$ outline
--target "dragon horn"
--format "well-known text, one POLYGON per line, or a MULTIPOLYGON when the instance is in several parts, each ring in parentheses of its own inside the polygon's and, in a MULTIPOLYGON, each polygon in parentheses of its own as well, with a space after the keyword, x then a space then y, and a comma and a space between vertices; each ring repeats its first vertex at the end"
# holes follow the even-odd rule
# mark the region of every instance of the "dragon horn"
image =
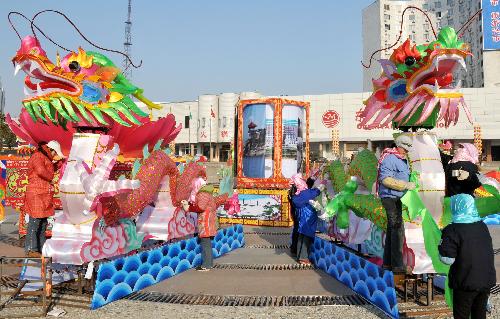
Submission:
POLYGON ((162 106, 159 105, 154 103, 142 95, 143 90, 138 90, 132 95, 135 97, 139 100, 147 105, 150 110, 155 109, 162 109, 162 106))

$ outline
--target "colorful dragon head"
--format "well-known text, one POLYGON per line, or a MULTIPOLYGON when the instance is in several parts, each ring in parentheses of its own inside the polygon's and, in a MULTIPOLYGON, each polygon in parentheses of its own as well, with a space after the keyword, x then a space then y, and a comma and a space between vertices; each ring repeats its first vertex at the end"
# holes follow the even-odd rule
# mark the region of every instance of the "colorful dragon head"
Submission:
POLYGON ((130 83, 108 57, 96 52, 86 51, 81 48, 76 52, 71 52, 61 60, 58 56, 56 63, 51 62, 42 48, 37 38, 29 36, 23 39, 20 49, 12 60, 15 67, 15 73, 22 69, 26 74, 25 83, 25 92, 27 96, 23 101, 24 107, 35 122, 38 118, 47 123, 47 119, 54 123, 65 124, 65 121, 77 123, 83 126, 110 126, 110 119, 124 126, 139 125, 142 123, 135 116, 145 117, 149 116, 132 101, 130 94, 146 103, 151 108, 160 108, 142 96, 142 90, 130 83))
POLYGON ((385 126, 394 121, 395 126, 434 126, 437 121, 444 119, 445 128, 458 121, 459 108, 462 104, 470 122, 472 122, 471 114, 464 101, 462 93, 460 92, 461 82, 454 79, 454 73, 461 68, 466 70, 465 59, 470 53, 469 46, 458 39, 455 29, 446 26, 440 32, 436 41, 423 45, 411 45, 410 40, 406 41, 392 53, 389 59, 380 59, 383 70, 382 76, 373 80, 373 93, 365 103, 366 107, 361 112, 361 121, 358 126, 370 129, 385 126), (434 123, 428 124, 432 114, 439 115, 433 118, 434 123))
POLYGON ((72 135, 77 127, 86 127, 103 128, 113 137, 126 157, 138 157, 142 152, 142 147, 147 144, 152 145, 161 139, 165 145, 174 139, 180 131, 181 126, 175 126, 175 118, 171 114, 156 121, 151 121, 148 114, 139 108, 132 99, 132 96, 143 102, 151 109, 161 107, 153 103, 142 95, 143 90, 132 84, 121 72, 110 59, 100 53, 88 51, 79 48, 77 52, 71 52, 60 60, 59 55, 55 63, 49 60, 36 37, 28 36, 22 40, 21 47, 12 60, 15 67, 15 75, 22 69, 26 74, 25 81, 25 91, 26 97, 23 101, 24 107, 19 117, 19 124, 7 116, 7 122, 16 135, 30 143, 55 139, 59 141, 66 153, 71 146, 72 135))

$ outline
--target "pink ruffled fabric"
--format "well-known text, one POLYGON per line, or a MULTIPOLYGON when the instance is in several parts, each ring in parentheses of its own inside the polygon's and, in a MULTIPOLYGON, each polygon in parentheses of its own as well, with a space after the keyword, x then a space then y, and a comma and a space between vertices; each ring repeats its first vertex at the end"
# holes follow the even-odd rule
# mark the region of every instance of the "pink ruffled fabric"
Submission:
POLYGON ((456 150, 453 158, 450 163, 455 163, 459 161, 468 161, 474 163, 472 164, 476 164, 478 163, 478 159, 479 153, 477 149, 474 144, 468 143, 459 143, 463 147, 456 150))
POLYGON ((291 177, 291 184, 293 184, 296 186, 297 190, 295 194, 296 195, 297 195, 304 190, 308 189, 306 182, 302 176, 302 174, 298 173, 300 174, 296 174, 291 177))

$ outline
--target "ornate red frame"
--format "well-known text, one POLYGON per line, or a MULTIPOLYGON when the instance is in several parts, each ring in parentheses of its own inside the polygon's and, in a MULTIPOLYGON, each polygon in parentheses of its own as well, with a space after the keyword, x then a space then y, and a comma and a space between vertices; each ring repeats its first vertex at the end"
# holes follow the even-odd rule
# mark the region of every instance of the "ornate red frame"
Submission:
POLYGON ((310 102, 298 101, 280 98, 266 98, 260 99, 241 100, 238 105, 238 127, 237 156, 238 160, 237 165, 237 177, 236 179, 238 188, 277 188, 281 189, 289 187, 289 179, 282 176, 282 113, 284 105, 293 105, 305 108, 306 114, 306 133, 305 162, 306 166, 305 168, 306 176, 310 175, 309 146, 309 132, 310 110, 310 102), (247 106, 254 104, 271 104, 274 108, 274 141, 273 145, 274 149, 274 158, 273 177, 269 178, 248 178, 243 175, 243 109, 247 106))

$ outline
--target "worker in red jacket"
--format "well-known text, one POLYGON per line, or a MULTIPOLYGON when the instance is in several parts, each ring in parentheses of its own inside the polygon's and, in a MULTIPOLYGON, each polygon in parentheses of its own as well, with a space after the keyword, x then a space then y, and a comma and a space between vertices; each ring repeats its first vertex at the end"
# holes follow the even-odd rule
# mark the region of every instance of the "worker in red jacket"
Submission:
POLYGON ((64 156, 61 151, 59 143, 55 141, 48 142, 40 142, 37 150, 33 153, 28 162, 28 182, 25 195, 24 211, 29 215, 28 226, 25 243, 25 248, 26 254, 30 257, 39 257, 46 239, 45 234, 48 222, 47 218, 54 215, 53 196, 53 189, 51 186, 55 171, 60 167, 61 161, 64 156))

